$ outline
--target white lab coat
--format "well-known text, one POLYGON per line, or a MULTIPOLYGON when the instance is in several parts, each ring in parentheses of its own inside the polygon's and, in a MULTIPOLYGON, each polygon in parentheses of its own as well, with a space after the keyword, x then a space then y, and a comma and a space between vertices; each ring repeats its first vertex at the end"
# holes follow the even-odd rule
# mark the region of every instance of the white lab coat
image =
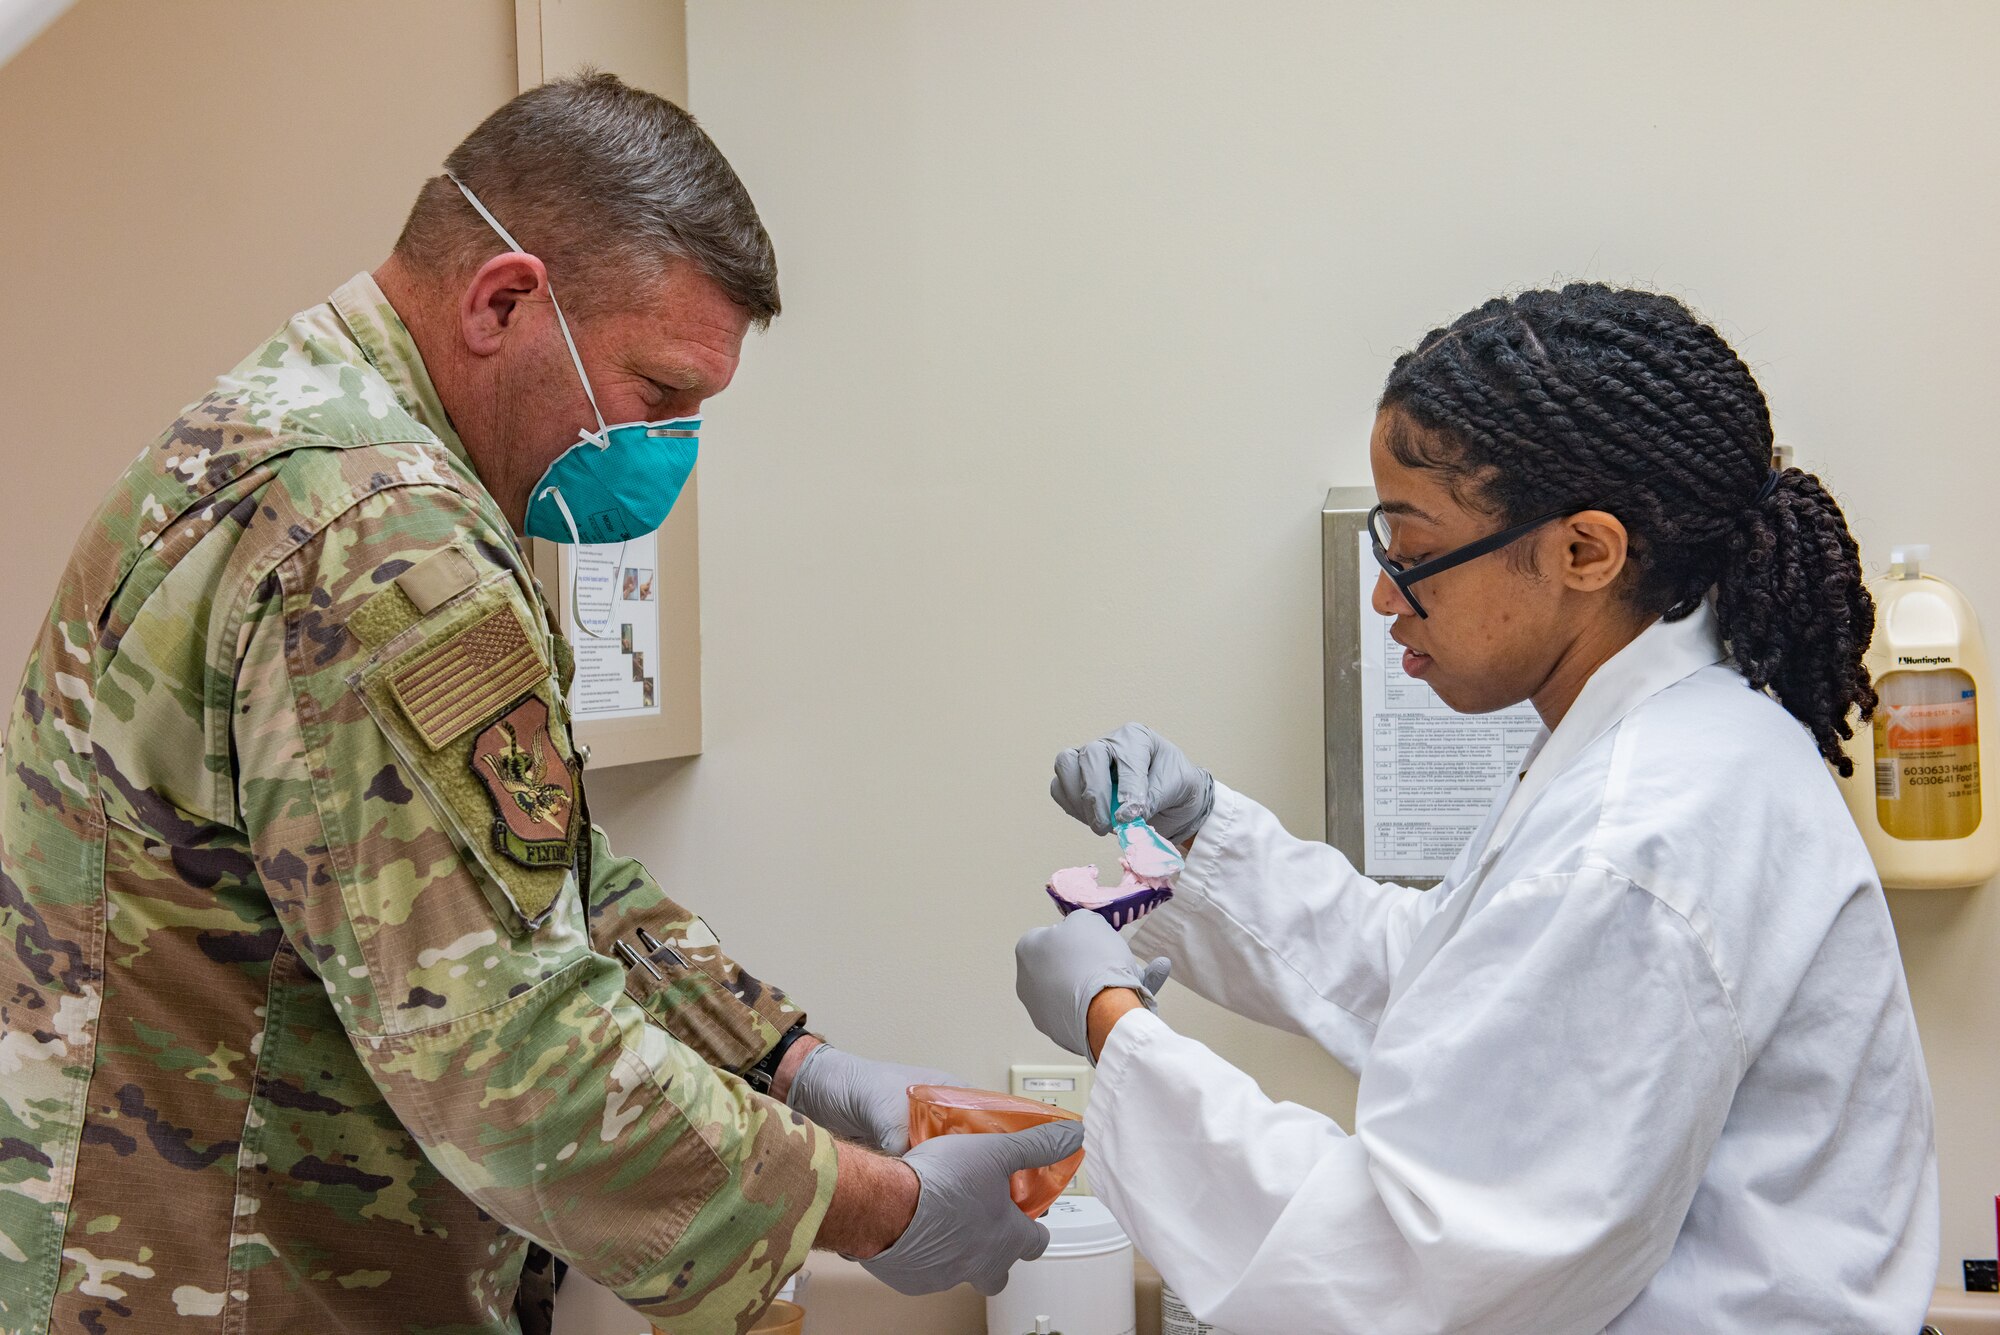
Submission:
POLYGON ((1455 1332, 1916 1335, 1939 1261, 1931 1101, 1892 924, 1865 848, 1805 730, 1723 661, 1707 608, 1680 624, 1655 624, 1595 674, 1556 731, 1543 737, 1440 887, 1428 893, 1366 879, 1328 845, 1290 838, 1268 811, 1222 786, 1173 898, 1135 933, 1135 951, 1172 957, 1176 979, 1238 1013, 1313 1038, 1360 1076, 1353 1135, 1315 1111, 1265 1098, 1252 1079, 1146 1011, 1126 1016, 1104 1047, 1087 1125, 1092 1182, 1139 1246, 1196 1314, 1239 1335, 1455 1332))

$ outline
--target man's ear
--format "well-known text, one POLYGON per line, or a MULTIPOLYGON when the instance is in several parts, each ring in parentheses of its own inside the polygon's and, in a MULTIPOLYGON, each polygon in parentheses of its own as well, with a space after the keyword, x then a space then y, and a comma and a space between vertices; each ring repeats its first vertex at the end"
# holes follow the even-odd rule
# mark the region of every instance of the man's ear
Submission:
POLYGON ((544 264, 537 256, 520 252, 505 252, 486 261, 469 280, 462 293, 458 311, 462 341, 470 354, 484 358, 498 353, 532 307, 549 301, 549 287, 544 264))
POLYGON ((1587 510, 1568 517, 1557 527, 1562 544, 1558 575, 1566 587, 1582 592, 1595 592, 1611 586, 1627 568, 1629 557, 1629 536, 1622 522, 1613 515, 1601 510, 1587 510))

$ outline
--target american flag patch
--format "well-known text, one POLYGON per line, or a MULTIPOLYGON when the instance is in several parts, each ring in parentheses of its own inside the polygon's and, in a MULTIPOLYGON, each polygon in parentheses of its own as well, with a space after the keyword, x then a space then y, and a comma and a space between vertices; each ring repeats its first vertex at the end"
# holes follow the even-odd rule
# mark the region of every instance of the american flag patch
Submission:
POLYGON ((547 669, 509 606, 503 605, 428 651, 394 674, 390 684, 398 702, 427 745, 436 751, 512 704, 547 676, 547 669))

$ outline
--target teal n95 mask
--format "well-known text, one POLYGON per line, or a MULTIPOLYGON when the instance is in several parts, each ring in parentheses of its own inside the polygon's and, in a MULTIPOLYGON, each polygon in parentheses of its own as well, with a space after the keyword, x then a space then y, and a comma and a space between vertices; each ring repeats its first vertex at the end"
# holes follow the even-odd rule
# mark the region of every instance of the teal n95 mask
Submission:
MULTIPOLYGON (((599 426, 596 431, 582 430, 578 441, 552 462, 530 493, 525 525, 528 535, 566 544, 624 542, 655 531, 664 523, 693 469, 697 458, 700 417, 606 425, 551 283, 550 296, 560 330, 599 426)), ((461 180, 446 172, 468 202, 512 250, 527 253, 461 180)))

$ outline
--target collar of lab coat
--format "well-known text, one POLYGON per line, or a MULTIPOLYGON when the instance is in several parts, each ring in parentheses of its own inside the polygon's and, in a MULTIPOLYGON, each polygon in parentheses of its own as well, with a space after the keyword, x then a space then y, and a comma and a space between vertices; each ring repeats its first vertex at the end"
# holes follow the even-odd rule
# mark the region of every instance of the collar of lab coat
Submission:
POLYGON ((1479 860, 1483 863, 1501 848, 1537 797, 1578 756, 1640 704, 1670 686, 1725 659, 1712 607, 1704 600, 1691 615, 1677 622, 1656 621, 1605 663, 1588 680, 1555 730, 1543 730, 1524 757, 1525 771, 1508 800, 1479 860))
POLYGON ((1525 772, 1504 800, 1497 798, 1486 819, 1436 893, 1447 896, 1445 902, 1423 927, 1392 983, 1385 1010, 1394 1007, 1468 916, 1489 868, 1536 800, 1587 748, 1648 698, 1724 658, 1712 610, 1705 601, 1692 615, 1676 623, 1655 622, 1592 674, 1556 729, 1541 731, 1524 758, 1525 772))

